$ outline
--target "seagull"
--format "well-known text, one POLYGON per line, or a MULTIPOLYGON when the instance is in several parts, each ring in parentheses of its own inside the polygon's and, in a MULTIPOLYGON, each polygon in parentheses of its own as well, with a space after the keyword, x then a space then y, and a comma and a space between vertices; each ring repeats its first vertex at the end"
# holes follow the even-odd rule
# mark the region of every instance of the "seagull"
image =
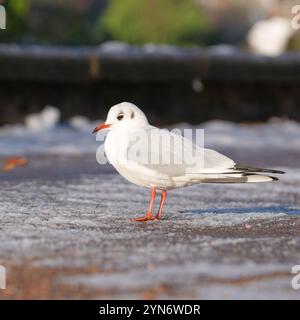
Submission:
POLYGON ((181 135, 164 129, 160 129, 150 125, 144 113, 134 104, 127 102, 123 102, 110 108, 105 123, 99 125, 94 129, 93 134, 103 130, 108 130, 104 145, 104 151, 108 160, 123 177, 133 184, 151 189, 151 200, 145 216, 131 219, 131 221, 142 222, 161 219, 163 207, 169 190, 201 183, 245 183, 274 181, 279 179, 266 174, 282 174, 282 171, 238 165, 231 159, 213 150, 201 147, 181 135), (155 201, 157 190, 161 191, 161 200, 157 214, 153 216, 153 206, 155 201), (185 161, 187 159, 191 162, 185 161))

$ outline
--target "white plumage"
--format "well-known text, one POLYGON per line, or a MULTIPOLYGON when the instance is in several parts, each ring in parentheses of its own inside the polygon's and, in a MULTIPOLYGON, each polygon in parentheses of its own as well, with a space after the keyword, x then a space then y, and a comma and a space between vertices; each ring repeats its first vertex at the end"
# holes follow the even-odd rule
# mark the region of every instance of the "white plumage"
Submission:
MULTIPOLYGON (((174 133, 151 126, 143 112, 136 106, 126 101, 112 107, 109 112, 105 124, 97 127, 94 132, 104 129, 109 129, 105 142, 105 152, 109 161, 121 175, 129 181, 140 186, 151 188, 155 198, 155 192, 157 188, 165 192, 171 189, 201 183, 228 183, 251 182, 262 182, 276 180, 276 178, 266 175, 256 174, 256 172, 262 172, 283 173, 279 171, 264 169, 237 166, 234 161, 218 152, 195 145, 192 141, 174 133)), ((144 221, 152 219, 152 208, 151 203, 146 217, 135 219, 139 221, 144 221), (149 212, 151 210, 151 218, 149 212)), ((163 202, 162 200, 159 216, 160 217, 163 202)))

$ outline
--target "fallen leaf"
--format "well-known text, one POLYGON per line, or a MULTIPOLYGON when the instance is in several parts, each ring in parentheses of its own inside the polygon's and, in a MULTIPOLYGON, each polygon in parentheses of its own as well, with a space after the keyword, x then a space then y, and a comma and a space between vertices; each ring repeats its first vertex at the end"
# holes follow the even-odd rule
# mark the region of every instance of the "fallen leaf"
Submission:
POLYGON ((28 160, 26 158, 22 157, 13 157, 15 158, 10 158, 5 161, 3 166, 2 171, 6 172, 10 172, 17 167, 23 167, 27 165, 28 165, 28 160))

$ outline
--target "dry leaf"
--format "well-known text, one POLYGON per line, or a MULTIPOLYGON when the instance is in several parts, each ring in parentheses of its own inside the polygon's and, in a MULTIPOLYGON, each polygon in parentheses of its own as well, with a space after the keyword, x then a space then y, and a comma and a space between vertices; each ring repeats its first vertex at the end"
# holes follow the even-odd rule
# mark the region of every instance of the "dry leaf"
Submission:
POLYGON ((5 161, 2 170, 5 172, 9 172, 13 170, 14 168, 19 167, 23 167, 27 165, 28 164, 28 160, 26 158, 22 157, 13 157, 15 158, 10 158, 5 161))

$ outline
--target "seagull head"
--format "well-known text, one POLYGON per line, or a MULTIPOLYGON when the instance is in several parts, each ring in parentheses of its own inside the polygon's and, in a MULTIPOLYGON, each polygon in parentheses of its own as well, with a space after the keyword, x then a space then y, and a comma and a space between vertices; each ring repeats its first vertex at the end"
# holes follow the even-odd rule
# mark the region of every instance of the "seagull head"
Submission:
POLYGON ((101 130, 108 129, 110 130, 114 128, 118 128, 134 126, 142 126, 149 125, 148 121, 144 113, 135 105, 131 103, 127 102, 122 102, 122 103, 115 105, 111 107, 108 113, 107 118, 104 124, 100 124, 94 129, 93 134, 101 130))

